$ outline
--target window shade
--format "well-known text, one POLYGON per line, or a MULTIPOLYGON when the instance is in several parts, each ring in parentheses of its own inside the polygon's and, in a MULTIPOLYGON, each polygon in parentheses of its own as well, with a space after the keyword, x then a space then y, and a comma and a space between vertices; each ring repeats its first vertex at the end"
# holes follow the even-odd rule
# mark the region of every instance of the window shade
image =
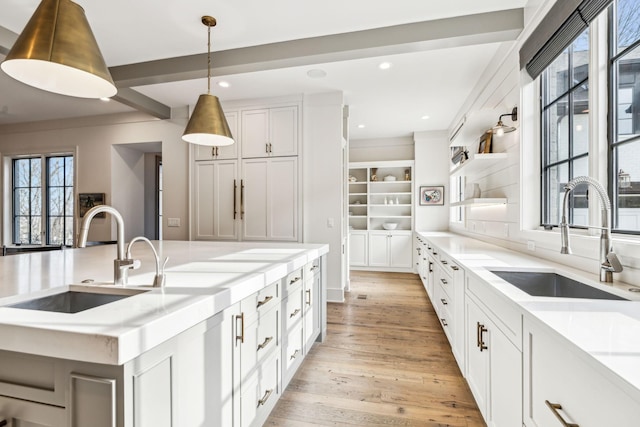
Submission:
POLYGON ((598 16, 613 0, 557 0, 551 9, 538 26, 520 48, 520 67, 525 68, 531 77, 535 78, 546 68, 550 65, 553 61, 580 33, 586 29, 590 22, 598 16))

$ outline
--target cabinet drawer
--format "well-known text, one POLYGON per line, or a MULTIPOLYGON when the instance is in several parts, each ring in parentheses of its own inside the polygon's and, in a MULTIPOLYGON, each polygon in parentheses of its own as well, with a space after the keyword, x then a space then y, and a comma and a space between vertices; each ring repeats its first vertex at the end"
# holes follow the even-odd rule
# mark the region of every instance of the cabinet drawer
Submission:
POLYGON ((263 314, 254 322, 245 327, 245 340, 242 345, 241 356, 242 363, 241 367, 242 371, 242 377, 244 378, 252 372, 260 362, 273 351, 273 349, 279 346, 279 323, 278 314, 281 312, 275 308, 263 314))
POLYGON ((285 327, 284 330, 287 331, 291 330, 293 326, 301 323, 303 312, 303 290, 301 286, 297 286, 295 290, 291 292, 285 301, 283 312, 283 323, 285 327))
POLYGON ((314 275, 320 274, 319 273, 319 267, 320 259, 318 258, 309 263, 305 265, 304 270, 304 277, 305 281, 313 280, 314 275))
POLYGON ((298 323, 287 335, 286 342, 283 346, 283 388, 285 388, 301 363, 303 358, 304 337, 302 324, 298 323))
POLYGON ((522 350, 522 315, 515 304, 506 297, 501 295, 483 280, 468 273, 466 277, 465 289, 466 293, 472 295, 476 300, 481 302, 482 309, 493 317, 497 326, 518 349, 522 350))
POLYGON ((283 297, 285 297, 292 291, 297 289, 297 287, 301 286, 303 277, 303 269, 301 268, 290 273, 284 278, 283 285, 283 297))
POLYGON ((447 296, 447 297, 452 303, 455 297, 454 286, 454 282, 453 277, 447 274, 442 266, 439 266, 435 269, 436 273, 436 285, 439 285, 447 296))
POLYGON ((280 303, 280 282, 277 281, 254 294, 242 300, 240 304, 240 309, 244 315, 246 324, 254 323, 255 319, 255 316, 262 313, 265 313, 280 303))
POLYGON ((241 397, 241 421, 240 425, 244 427, 261 426, 273 408, 281 393, 278 380, 280 369, 280 357, 275 352, 274 355, 266 360, 254 374, 243 383, 241 397))
POLYGON ((67 413, 65 409, 61 407, 37 403, 19 399, 15 399, 3 396, 0 396, 0 408, 2 408, 1 419, 7 420, 10 426, 22 426, 63 427, 68 425, 67 413))

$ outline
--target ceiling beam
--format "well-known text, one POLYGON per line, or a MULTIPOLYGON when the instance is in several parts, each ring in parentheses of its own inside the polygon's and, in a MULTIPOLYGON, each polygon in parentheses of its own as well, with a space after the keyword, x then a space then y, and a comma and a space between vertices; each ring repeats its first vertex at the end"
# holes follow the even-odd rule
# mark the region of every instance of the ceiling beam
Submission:
POLYGON ((139 92, 127 87, 119 87, 117 94, 112 97, 112 99, 131 107, 139 111, 143 112, 160 119, 167 119, 171 118, 171 109, 170 107, 155 100, 139 92))
MULTIPOLYGON (((524 10, 521 8, 419 22, 332 35, 280 42, 215 52, 212 67, 212 75, 227 75, 349 60, 388 55, 516 40, 524 27, 524 10)), ((181 57, 164 59, 112 67, 110 71, 118 87, 133 87, 207 77, 207 53, 181 57)))
POLYGON ((6 56, 17 39, 18 35, 15 33, 1 26, 0 27, 0 54, 6 56))

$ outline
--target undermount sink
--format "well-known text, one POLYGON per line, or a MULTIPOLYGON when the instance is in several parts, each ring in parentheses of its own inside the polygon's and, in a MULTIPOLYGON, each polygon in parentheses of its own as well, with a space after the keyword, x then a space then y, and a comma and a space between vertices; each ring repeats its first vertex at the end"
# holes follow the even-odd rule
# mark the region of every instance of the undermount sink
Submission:
POLYGON ((614 300, 627 300, 627 299, 577 281, 555 273, 539 272, 491 271, 494 274, 530 295, 534 296, 549 297, 574 298, 614 300))
POLYGON ((122 288, 97 288, 94 290, 87 290, 85 286, 76 288, 70 287, 70 290, 9 305, 5 307, 64 313, 77 313, 123 299, 148 290, 122 288))

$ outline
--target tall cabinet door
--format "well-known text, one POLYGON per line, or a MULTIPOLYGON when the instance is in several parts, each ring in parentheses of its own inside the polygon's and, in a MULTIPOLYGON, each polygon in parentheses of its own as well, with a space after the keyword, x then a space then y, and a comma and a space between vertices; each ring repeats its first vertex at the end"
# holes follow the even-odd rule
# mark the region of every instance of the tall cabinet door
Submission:
POLYGON ((297 106, 289 106, 269 109, 269 141, 270 145, 269 154, 272 156, 290 156, 297 155, 298 135, 298 127, 297 106))
POLYGON ((285 157, 283 158, 269 158, 249 159, 243 161, 242 200, 243 219, 242 224, 242 240, 272 240, 297 241, 298 235, 298 214, 297 157, 285 157))
POLYGON ((265 158, 244 160, 242 165, 243 173, 241 196, 242 228, 242 240, 266 240, 268 237, 268 225, 269 221, 267 208, 269 187, 268 179, 269 159, 265 158))
POLYGON ((269 155, 269 141, 270 137, 269 122, 269 109, 243 110, 241 115, 242 141, 241 153, 243 158, 266 157, 269 155))
POLYGON ((237 160, 229 160, 227 161, 208 161, 195 163, 195 196, 194 200, 195 210, 195 239, 220 239, 237 240, 238 236, 236 221, 239 216, 236 203, 238 180, 237 160))
POLYGON ((298 219, 298 186, 297 157, 270 158, 268 179, 269 185, 269 199, 268 204, 269 214, 269 240, 297 241, 298 219))

